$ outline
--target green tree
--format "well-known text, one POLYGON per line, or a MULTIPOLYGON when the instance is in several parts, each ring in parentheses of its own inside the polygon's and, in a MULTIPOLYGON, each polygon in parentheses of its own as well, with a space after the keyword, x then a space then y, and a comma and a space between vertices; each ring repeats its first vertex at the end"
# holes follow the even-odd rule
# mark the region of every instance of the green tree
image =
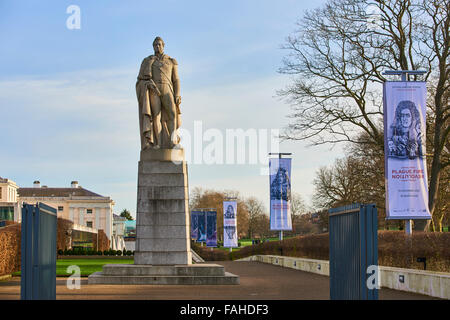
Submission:
POLYGON ((121 217, 125 217, 126 219, 130 221, 133 220, 134 220, 130 213, 127 209, 123 209, 121 213, 120 214, 121 217))

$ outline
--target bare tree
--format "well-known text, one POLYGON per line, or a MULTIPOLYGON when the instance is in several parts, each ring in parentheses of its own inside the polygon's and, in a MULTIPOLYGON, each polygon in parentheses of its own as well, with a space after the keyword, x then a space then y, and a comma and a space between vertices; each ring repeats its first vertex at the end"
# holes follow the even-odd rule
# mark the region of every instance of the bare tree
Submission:
POLYGON ((311 232, 313 228, 311 223, 306 215, 308 211, 307 205, 305 203, 301 194, 297 193, 292 193, 291 200, 291 209, 292 229, 292 233, 295 234, 299 233, 304 234, 311 232))
POLYGON ((257 232, 262 230, 259 230, 261 226, 261 221, 263 221, 260 216, 266 215, 266 209, 261 201, 254 197, 249 197, 251 198, 246 199, 245 204, 247 209, 248 215, 248 237, 252 239, 257 232))
POLYGON ((363 202, 363 196, 361 191, 364 187, 363 177, 361 175, 363 171, 359 162, 355 159, 351 157, 347 157, 342 159, 336 159, 334 165, 329 168, 325 167, 320 167, 316 174, 316 178, 312 181, 315 187, 313 198, 313 203, 317 209, 328 209, 332 207, 340 206, 358 202, 363 202))
MULTIPOLYGON (((287 38, 285 48, 290 52, 279 71, 294 76, 292 84, 278 93, 292 104, 291 122, 286 129, 284 138, 295 140, 308 140, 313 145, 344 142, 355 144, 373 145, 383 153, 382 106, 381 84, 386 80, 381 73, 387 69, 404 70, 427 69, 426 79, 433 94, 429 108, 432 114, 434 133, 431 144, 434 148, 429 153, 432 158, 429 189, 429 208, 433 215, 436 206, 442 170, 450 165, 448 156, 449 146, 448 138, 450 129, 450 109, 448 104, 450 43, 449 30, 450 16, 450 4, 444 0, 331 0, 323 7, 307 12, 298 23, 298 29, 295 34, 287 38), (368 139, 358 139, 362 131, 368 139), (376 10, 376 15, 369 12, 370 7, 376 10)), ((426 229, 426 224, 416 222, 418 228, 426 229)))

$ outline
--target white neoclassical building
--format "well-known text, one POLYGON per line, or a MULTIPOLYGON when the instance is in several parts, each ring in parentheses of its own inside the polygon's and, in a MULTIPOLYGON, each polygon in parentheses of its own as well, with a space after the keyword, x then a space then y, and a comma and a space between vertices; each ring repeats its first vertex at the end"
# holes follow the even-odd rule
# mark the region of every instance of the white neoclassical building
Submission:
POLYGON ((38 202, 42 202, 57 209, 57 215, 62 218, 70 220, 75 224, 94 229, 102 229, 110 241, 113 234, 113 211, 114 201, 108 197, 97 194, 78 185, 78 181, 72 181, 70 187, 64 188, 58 188, 42 186, 39 181, 35 181, 32 188, 18 188, 18 197, 19 207, 21 207, 23 202, 30 204, 34 204, 38 202))
POLYGON ((17 221, 19 218, 19 211, 20 213, 19 206, 17 196, 17 192, 18 188, 17 184, 12 180, 0 177, 0 221, 4 220, 17 221))

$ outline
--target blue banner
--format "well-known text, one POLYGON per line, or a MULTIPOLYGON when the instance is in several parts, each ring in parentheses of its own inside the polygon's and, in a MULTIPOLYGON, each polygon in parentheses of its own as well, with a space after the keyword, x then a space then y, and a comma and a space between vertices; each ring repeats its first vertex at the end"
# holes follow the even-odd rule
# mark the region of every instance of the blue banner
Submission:
POLYGON ((197 241, 198 242, 206 242, 206 213, 203 211, 192 211, 191 214, 191 235, 192 239, 197 241))
POLYGON ((201 212, 196 211, 192 211, 191 214, 191 239, 197 241, 198 239, 198 222, 199 212, 201 215, 201 212))
POLYGON ((292 230, 291 211, 291 158, 270 158, 269 161, 270 183, 270 230, 292 230))
POLYGON ((206 214, 206 246, 209 247, 217 247, 217 212, 215 211, 207 211, 206 214))

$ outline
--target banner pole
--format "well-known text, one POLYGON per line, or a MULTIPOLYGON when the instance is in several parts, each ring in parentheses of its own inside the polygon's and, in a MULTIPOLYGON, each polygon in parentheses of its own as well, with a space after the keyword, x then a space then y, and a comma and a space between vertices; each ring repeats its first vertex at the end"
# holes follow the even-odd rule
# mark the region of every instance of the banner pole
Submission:
POLYGON ((412 234, 412 220, 405 220, 405 233, 409 236, 413 235, 412 234))

